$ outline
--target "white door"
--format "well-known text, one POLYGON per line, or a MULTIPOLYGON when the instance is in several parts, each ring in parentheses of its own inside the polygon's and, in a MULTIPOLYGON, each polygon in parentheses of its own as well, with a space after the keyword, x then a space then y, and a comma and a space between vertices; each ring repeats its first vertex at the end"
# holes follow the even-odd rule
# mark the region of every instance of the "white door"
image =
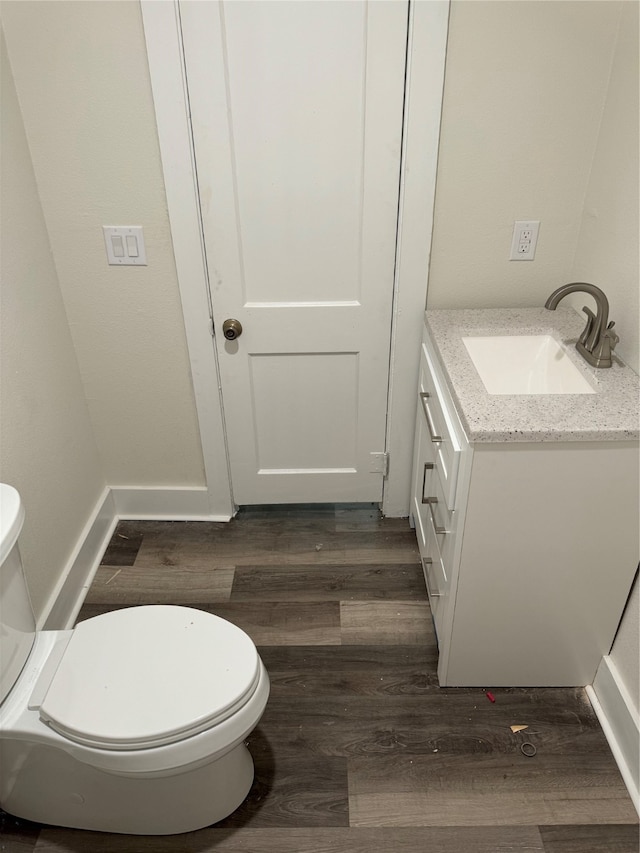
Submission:
POLYGON ((405 0, 312 0, 204 2, 182 0, 180 8, 201 207, 233 491, 236 503, 379 501, 382 496, 390 338, 401 141, 407 19, 405 0), (238 319, 243 333, 231 342, 221 334, 224 319, 238 319))

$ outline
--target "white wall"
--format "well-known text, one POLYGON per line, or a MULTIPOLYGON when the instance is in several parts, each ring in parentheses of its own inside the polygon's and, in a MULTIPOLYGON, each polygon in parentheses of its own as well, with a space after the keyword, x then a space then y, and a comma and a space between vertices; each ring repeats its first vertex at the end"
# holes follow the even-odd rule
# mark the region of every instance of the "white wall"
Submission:
POLYGON ((3 24, 47 228, 105 478, 110 485, 161 486, 203 486, 203 466, 166 205, 139 2, 59 2, 2 2, 3 24), (108 267, 101 225, 144 225, 148 267, 108 267))
MULTIPOLYGON (((599 282, 609 297, 611 318, 615 320, 621 340, 616 350, 636 372, 640 372, 639 341, 640 334, 639 297, 639 159, 639 5, 634 2, 624 2, 622 9, 604 109, 586 195, 579 239, 572 274, 572 279, 599 282)), ((611 652, 611 657, 635 705, 636 715, 640 710, 640 589, 637 581, 611 652)))
POLYGON ((640 101, 638 51, 639 6, 637 2, 623 2, 603 111, 583 207, 579 237, 571 275, 571 279, 598 283, 609 297, 611 319, 615 320, 620 340, 616 351, 636 372, 640 372, 639 329, 639 240, 640 228, 638 211, 639 189, 639 105, 640 101))
POLYGON ((429 280, 428 307, 439 308, 541 305, 552 290, 570 280, 586 190, 606 95, 611 59, 620 11, 620 2, 560 2, 506 2, 487 0, 452 0, 447 58, 431 264, 429 280), (541 223, 537 254, 534 262, 508 261, 514 219, 539 219, 541 223))
POLYGON ((611 652, 611 657, 634 705, 637 720, 640 713, 640 687, 639 683, 640 637, 639 626, 640 604, 640 584, 637 579, 627 605, 624 617, 622 621, 611 652))
POLYGON ((1 148, 2 210, 0 240, 2 244, 0 318, 0 478, 19 489, 26 508, 26 519, 21 548, 34 609, 39 617, 59 578, 94 507, 105 486, 101 462, 94 439, 41 208, 24 130, 3 39, 2 44, 2 126, 1 148))

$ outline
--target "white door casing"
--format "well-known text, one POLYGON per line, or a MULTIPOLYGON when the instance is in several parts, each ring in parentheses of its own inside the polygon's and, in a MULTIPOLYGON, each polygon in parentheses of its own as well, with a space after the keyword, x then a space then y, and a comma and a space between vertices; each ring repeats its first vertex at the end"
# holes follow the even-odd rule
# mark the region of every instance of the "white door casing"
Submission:
POLYGON ((382 500, 383 473, 378 454, 384 452, 407 29, 407 4, 402 0, 342 2, 187 2, 180 9, 199 188, 234 498, 238 504, 259 503, 382 500), (224 318, 239 319, 244 331, 236 341, 226 341, 220 330, 224 318))
MULTIPOLYGON (((417 358, 425 299, 432 221, 449 4, 448 0, 410 3, 406 105, 404 122, 402 190, 400 200, 400 231, 397 251, 391 359, 391 381, 387 425, 387 446, 391 451, 391 462, 382 511, 391 516, 408 514, 411 458, 411 442, 406 428, 415 416, 414 386, 417 381, 417 358)), ((229 480, 224 469, 224 446, 217 395, 216 358, 208 332, 208 317, 201 308, 206 301, 206 273, 200 248, 199 209, 191 144, 188 100, 178 3, 142 0, 141 4, 177 270, 183 307, 212 513, 224 513, 231 499, 229 480)))

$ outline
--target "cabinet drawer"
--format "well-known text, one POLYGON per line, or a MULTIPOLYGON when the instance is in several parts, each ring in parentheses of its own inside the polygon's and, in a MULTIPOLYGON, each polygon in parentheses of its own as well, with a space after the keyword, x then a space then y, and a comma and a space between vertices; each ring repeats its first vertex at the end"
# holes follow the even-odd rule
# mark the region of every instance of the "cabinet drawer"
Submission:
POLYGON ((437 476, 435 469, 430 470, 428 462, 423 470, 422 489, 419 498, 423 512, 423 524, 425 531, 425 542, 435 541, 445 568, 445 577, 450 576, 453 565, 453 555, 455 540, 455 529, 457 521, 456 513, 447 509, 440 480, 437 476))
POLYGON ((446 506, 451 510, 455 509, 458 472, 462 446, 455 429, 450 411, 451 403, 447 401, 446 395, 427 347, 423 342, 422 348, 419 392, 419 417, 423 418, 427 428, 435 468, 441 483, 446 506))
POLYGON ((449 534, 455 521, 455 512, 451 511, 447 506, 441 481, 437 469, 437 457, 424 418, 418 417, 416 433, 416 449, 414 466, 413 503, 412 509, 416 525, 418 539, 421 550, 426 540, 426 534, 429 526, 433 527, 439 547, 446 550, 445 541, 451 538, 449 534))
MULTIPOLYGON (((424 461, 424 456, 418 452, 416 479, 412 509, 423 570, 432 614, 437 635, 441 634, 447 599, 448 600, 454 538, 452 528, 454 514, 447 509, 443 499, 440 483, 432 463, 424 461)), ((419 448, 429 447, 425 443, 428 438, 427 427, 420 423, 417 434, 419 448)))
POLYGON ((424 546, 421 550, 421 560, 429 602, 437 638, 441 638, 442 634, 444 618, 449 592, 450 582, 437 540, 436 528, 433 521, 433 515, 428 511, 421 519, 421 523, 424 540, 424 546))
POLYGON ((447 572, 437 542, 437 538, 428 505, 421 504, 419 495, 414 495, 413 502, 413 511, 422 567, 432 616, 437 637, 439 642, 442 635, 444 617, 449 590, 447 572))
POLYGON ((437 639, 439 641, 442 635, 445 609, 445 600, 448 594, 446 577, 444 573, 444 566, 436 550, 430 555, 423 556, 421 559, 429 601, 437 639))

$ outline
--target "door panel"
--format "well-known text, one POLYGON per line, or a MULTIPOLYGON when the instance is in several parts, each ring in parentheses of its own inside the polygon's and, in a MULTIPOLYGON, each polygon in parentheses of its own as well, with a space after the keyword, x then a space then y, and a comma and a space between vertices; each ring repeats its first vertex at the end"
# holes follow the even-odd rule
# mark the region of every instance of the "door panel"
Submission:
POLYGON ((355 470, 357 459, 357 412, 356 407, 358 374, 357 353, 296 353, 292 354, 258 354, 250 357, 250 370, 256 433, 256 448, 258 471, 312 468, 318 470, 355 470), (326 408, 326 394, 319 394, 315 389, 329 387, 333 408, 326 408), (286 401, 285 405, 273 405, 273 399, 286 401))
POLYGON ((239 229, 243 246, 245 301, 259 303, 278 301, 296 302, 358 299, 359 277, 358 239, 363 195, 361 153, 364 128, 363 100, 366 9, 361 3, 347 3, 339 12, 339 26, 334 11, 327 13, 324 3, 233 2, 225 6, 229 87, 232 107, 239 229))
POLYGON ((406 40, 407 4, 402 0, 338 2, 327 0, 208 3, 186 0, 180 4, 196 160, 234 497, 237 503, 317 501, 380 501, 384 477, 370 455, 384 450, 406 40), (242 336, 227 342, 220 333, 223 319, 234 316, 243 324, 242 336))

